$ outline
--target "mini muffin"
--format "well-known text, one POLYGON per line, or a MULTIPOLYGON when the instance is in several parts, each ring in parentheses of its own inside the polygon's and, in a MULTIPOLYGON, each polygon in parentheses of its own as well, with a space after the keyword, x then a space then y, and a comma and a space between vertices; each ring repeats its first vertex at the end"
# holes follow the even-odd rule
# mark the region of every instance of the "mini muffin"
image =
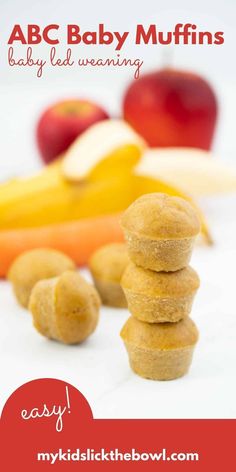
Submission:
POLYGON ((17 257, 11 266, 8 274, 8 278, 12 284, 15 295, 19 303, 27 309, 31 292, 35 284, 40 280, 55 277, 67 270, 75 270, 75 264, 70 258, 63 253, 52 249, 36 249, 26 252, 17 257))
POLYGON ((194 323, 190 318, 186 318, 176 323, 163 323, 151 324, 140 321, 131 316, 122 329, 121 336, 125 344, 129 357, 130 365, 133 371, 142 377, 155 380, 168 380, 175 379, 184 375, 188 372, 192 359, 194 347, 198 339, 198 331, 194 323))
POLYGON ((121 243, 113 243, 104 246, 97 250, 90 259, 89 266, 95 285, 101 297, 103 304, 115 307, 127 308, 127 302, 123 291, 120 284, 121 278, 126 267, 129 261, 126 245, 121 243))
POLYGON ((175 272, 156 272, 136 266, 131 262, 127 267, 123 275, 121 282, 128 304, 128 308, 132 315, 139 319, 150 323, 169 322, 176 322, 188 316, 191 310, 194 297, 200 284, 199 278, 196 272, 190 266, 175 272))
POLYGON ((190 203, 183 199, 178 197, 174 197, 160 193, 151 193, 142 196, 129 206, 122 216, 121 223, 128 245, 129 256, 133 262, 139 266, 156 271, 175 271, 187 266, 190 260, 195 238, 200 230, 200 224, 198 216, 195 210, 190 203))
POLYGON ((68 271, 58 277, 39 281, 34 287, 30 297, 29 308, 32 314, 34 326, 43 336, 68 344, 76 344, 80 343, 93 333, 97 325, 99 317, 100 298, 95 288, 84 280, 78 272, 68 271))

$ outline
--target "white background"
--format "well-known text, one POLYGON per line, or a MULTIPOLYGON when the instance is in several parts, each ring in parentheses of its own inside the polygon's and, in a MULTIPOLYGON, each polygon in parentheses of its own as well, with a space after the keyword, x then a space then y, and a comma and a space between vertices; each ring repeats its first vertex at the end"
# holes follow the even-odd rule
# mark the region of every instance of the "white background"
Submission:
MULTIPOLYGON (((236 359, 235 344, 236 322, 235 304, 236 226, 235 219, 236 197, 231 196, 202 200, 201 204, 209 220, 215 240, 214 248, 199 246, 195 249, 192 265, 199 271, 202 283, 192 314, 200 330, 201 336, 189 375, 179 380, 165 383, 147 381, 137 377, 130 371, 125 350, 119 337, 119 331, 127 317, 126 310, 102 310, 100 324, 95 334, 83 345, 75 347, 64 346, 45 340, 33 330, 30 315, 18 307, 7 282, 0 282, 1 406, 12 391, 27 380, 42 377, 56 377, 72 383, 80 389, 90 403, 95 417, 133 418, 190 417, 194 418, 209 417, 235 417, 236 412, 235 401, 235 369, 236 359)), ((0 179, 30 172, 41 165, 35 144, 34 131, 37 118, 43 108, 51 102, 65 97, 84 96, 95 99, 106 107, 113 114, 120 114, 122 92, 127 81, 132 79, 133 71, 126 68, 99 70, 64 69, 58 70, 46 68, 42 78, 38 79, 33 69, 14 69, 7 66, 7 41, 14 23, 61 24, 78 23, 84 31, 96 29, 99 22, 103 22, 109 30, 134 31, 137 23, 149 24, 156 23, 161 31, 173 30, 175 23, 193 22, 202 30, 225 32, 225 44, 221 46, 177 46, 170 48, 155 46, 135 46, 132 35, 120 54, 125 58, 142 58, 145 62, 143 71, 166 64, 195 70, 209 78, 218 95, 220 106, 220 115, 214 147, 220 159, 235 165, 236 152, 235 131, 236 89, 234 20, 235 16, 235 2, 229 0, 224 2, 208 1, 169 1, 161 2, 150 0, 144 2, 130 1, 111 2, 105 1, 60 1, 1 0, 0 73, 0 109, 1 131, 0 179)), ((77 46, 77 55, 93 57, 112 57, 116 55, 113 47, 77 46)), ((35 48, 36 56, 47 54, 47 47, 40 45, 35 48)), ((66 48, 62 46, 57 49, 63 56, 66 48)))

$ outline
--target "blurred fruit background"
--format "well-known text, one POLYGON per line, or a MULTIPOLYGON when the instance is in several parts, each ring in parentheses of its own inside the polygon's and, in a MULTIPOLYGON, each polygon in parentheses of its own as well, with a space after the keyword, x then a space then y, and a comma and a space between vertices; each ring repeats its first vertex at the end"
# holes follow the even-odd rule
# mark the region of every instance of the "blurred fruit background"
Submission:
MULTIPOLYGON (((1 104, 0 117, 4 127, 1 138, 2 149, 5 157, 0 159, 1 179, 29 172, 40 167, 39 153, 35 141, 35 127, 38 119, 47 108, 58 102, 69 99, 83 99, 96 104, 111 116, 120 116, 123 112, 122 102, 128 85, 132 81, 134 69, 129 67, 109 68, 61 68, 45 66, 42 78, 37 79, 35 67, 9 68, 6 60, 7 52, 7 42, 12 27, 16 22, 21 24, 36 23, 44 26, 51 22, 63 25, 70 23, 78 23, 83 31, 96 29, 98 22, 102 21, 109 30, 130 31, 130 35, 120 53, 123 58, 139 58, 145 62, 140 73, 144 81, 146 74, 159 74, 159 70, 164 67, 189 71, 206 79, 211 85, 217 97, 219 110, 216 132, 214 136, 213 147, 222 160, 234 160, 235 150, 234 127, 234 117, 236 106, 235 77, 235 62, 233 58, 234 30, 231 24, 233 1, 227 0, 224 9, 219 2, 200 0, 197 5, 190 5, 187 0, 181 0, 177 7, 175 1, 169 0, 164 7, 153 0, 149 0, 147 4, 137 4, 134 10, 125 4, 125 16, 120 6, 109 7, 106 0, 102 0, 97 4, 91 0, 87 2, 82 14, 75 0, 69 0, 68 5, 59 4, 54 0, 48 0, 45 13, 37 1, 23 0, 20 12, 15 0, 3 1, 4 6, 1 18, 1 53, 0 57, 1 75, 1 104), (178 22, 194 22, 202 31, 225 31, 225 43, 220 46, 203 45, 197 46, 185 45, 171 46, 145 45, 135 46, 135 27, 141 20, 144 25, 157 24, 159 31, 171 31, 178 22), (79 12, 75 20, 75 11, 79 12)), ((77 46, 72 49, 77 57, 116 57, 117 53, 112 45, 106 46, 77 46)), ((57 46, 58 56, 64 57, 67 48, 65 44, 65 30, 61 29, 61 44, 57 46)), ((40 44, 35 48, 35 58, 48 56, 48 45, 40 44)), ((25 52, 26 46, 15 45, 15 55, 25 52)), ((211 107, 211 124, 214 119, 214 102, 211 107)), ((203 145, 207 147, 209 143, 202 135, 203 145)), ((162 117, 166 120, 166 115, 162 111, 162 117)), ((143 115, 139 120, 145 123, 143 115)), ((180 144, 184 144, 182 136, 180 144)), ((153 78, 151 82, 153 89, 153 78)))
MULTIPOLYGON (((228 42, 218 48, 204 44, 200 46, 165 46, 143 45, 135 48, 134 34, 136 25, 134 21, 127 26, 128 17, 122 19, 121 24, 114 22, 114 11, 106 24, 106 11, 103 22, 109 30, 128 29, 130 37, 120 54, 127 58, 134 54, 144 63, 139 80, 133 79, 134 71, 129 67, 88 69, 45 66, 42 78, 36 78, 35 66, 24 68, 3 67, 3 106, 0 112, 4 114, 5 130, 2 137, 4 156, 1 160, 0 213, 0 226, 2 238, 9 242, 9 234, 4 235, 4 231, 38 228, 38 233, 31 238, 31 246, 40 239, 38 235, 40 228, 52 225, 65 224, 86 218, 111 215, 112 220, 138 196, 151 191, 162 191, 183 196, 199 206, 197 200, 201 197, 234 192, 236 188, 236 171, 226 163, 231 160, 235 149, 234 141, 224 130, 232 127, 232 120, 234 76, 230 70, 232 61, 227 62, 227 69, 222 66, 230 52, 228 42), (205 61, 210 52, 211 61, 205 61)), ((227 14, 211 17, 207 15, 208 7, 204 9, 206 16, 203 20, 199 9, 191 13, 199 30, 224 30, 227 14)), ((151 16, 149 24, 157 20, 158 30, 170 29, 172 22, 186 21, 189 12, 187 8, 176 17, 176 10, 163 10, 151 16)), ((79 46, 72 48, 72 57, 117 55, 113 46, 79 46)), ((58 57, 64 58, 67 47, 61 36, 66 24, 71 22, 69 12, 62 18, 63 9, 57 10, 60 42, 56 49, 58 57)), ((0 268, 0 274, 4 276, 11 260, 18 252, 28 248, 29 240, 27 236, 27 245, 21 237, 22 245, 16 243, 6 258, 7 248, 1 250, 7 260, 0 268)), ((50 47, 43 42, 32 50, 34 58, 46 59, 50 47)), ((202 223, 202 233, 207 243, 212 243, 211 232, 202 210, 198 209, 202 223)), ((28 12, 22 12, 29 23, 38 10, 34 2, 28 12)), ((27 46, 16 44, 14 48, 14 55, 25 55, 27 46)), ((86 13, 79 25, 82 32, 88 29, 86 13)), ((47 23, 55 3, 49 1, 47 8, 47 23)), ((58 241, 51 235, 47 245, 58 246, 58 241)), ((37 22, 42 26, 44 19, 41 9, 37 22)), ((6 20, 11 10, 6 6, 5 10, 6 20)), ((59 234, 58 228, 54 226, 54 234, 59 234)), ((9 34, 5 25, 4 35, 9 34)), ((78 262, 85 259, 79 255, 78 262)), ((121 233, 117 228, 117 238, 121 233)), ((25 6, 30 4, 25 0, 25 6)))
POLYGON ((179 146, 194 147, 209 150, 212 144, 216 125, 217 113, 217 100, 212 88, 209 83, 200 76, 194 73, 188 71, 175 69, 169 68, 157 70, 148 74, 144 74, 139 80, 133 81, 125 93, 123 109, 124 117, 146 140, 151 147, 158 147, 179 146))
MULTIPOLYGON (((129 9, 126 17, 117 22, 113 11, 106 23, 106 11, 103 20, 109 30, 129 30, 130 36, 120 55, 128 58, 134 55, 144 62, 140 78, 135 81, 133 68, 74 68, 44 66, 42 78, 36 78, 35 66, 24 68, 11 68, 4 66, 2 72, 3 86, 2 91, 4 132, 2 136, 2 146, 0 200, 0 276, 5 276, 12 261, 20 252, 41 245, 65 250, 80 265, 86 263, 89 256, 98 245, 122 238, 119 226, 120 213, 136 198, 144 193, 158 191, 181 196, 191 201, 198 210, 202 225, 203 240, 210 246, 214 239, 199 197, 236 192, 236 169, 226 162, 234 159, 235 143, 229 133, 233 124, 235 94, 231 61, 227 62, 227 68, 223 66, 231 50, 227 40, 223 46, 157 46, 151 45, 135 46, 134 35, 136 24, 134 20, 128 23, 129 9), (104 216, 111 233, 101 230, 104 216), (79 243, 69 245, 61 240, 66 237, 79 243)), ((183 24, 190 13, 186 4, 185 11, 165 10, 147 16, 144 6, 140 7, 144 24, 148 25, 156 20, 159 29, 168 30, 181 20, 183 24)), ((227 10, 223 15, 211 17, 207 5, 204 20, 198 10, 190 11, 199 30, 222 31, 227 20, 227 10)), ((79 46, 72 48, 73 58, 117 56, 114 46, 79 46)), ((65 25, 71 22, 69 10, 65 15, 61 6, 57 12, 60 39, 65 25)), ((43 43, 32 49, 33 57, 47 59, 50 47, 43 43)), ((32 18, 37 12, 37 6, 34 2, 28 12, 22 11, 24 21, 17 17, 17 23, 32 22, 32 18)), ((91 19, 85 14, 80 22, 81 32, 91 28, 91 19)), ((56 49, 58 58, 65 57, 66 45, 62 38, 56 49)), ((14 56, 25 55, 26 46, 14 45, 14 56)), ((55 2, 51 0, 47 6, 47 24, 55 2)), ((43 25, 45 20, 41 9, 36 23, 43 25)), ((6 21, 10 11, 7 4, 5 9, 6 21)), ((4 35, 9 34, 5 25, 4 35)))
POLYGON ((60 101, 46 109, 41 116, 37 124, 36 131, 36 135, 39 151, 43 160, 46 164, 49 163, 66 151, 76 138, 85 131, 88 127, 97 122, 108 118, 108 115, 101 107, 94 103, 81 99, 68 99, 66 100, 60 101))

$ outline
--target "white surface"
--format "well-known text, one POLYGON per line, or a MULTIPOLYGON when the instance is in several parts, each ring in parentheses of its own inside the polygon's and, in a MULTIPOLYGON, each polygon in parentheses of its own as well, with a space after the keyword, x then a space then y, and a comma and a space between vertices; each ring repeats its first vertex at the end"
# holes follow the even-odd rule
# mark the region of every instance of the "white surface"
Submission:
POLYGON ((119 335, 120 330, 128 315, 126 310, 102 308, 100 322, 97 330, 83 345, 70 347, 44 339, 33 329, 30 314, 18 306, 8 282, 1 282, 0 287, 1 311, 0 315, 1 377, 2 382, 1 399, 2 404, 13 390, 23 383, 31 379, 43 377, 53 377, 68 381, 80 389, 88 400, 96 418, 230 418, 236 416, 236 383, 235 368, 236 362, 235 339, 236 327, 235 304, 235 277, 236 255, 235 243, 236 225, 233 219, 236 203, 236 198, 215 199, 208 210, 215 239, 215 246, 211 248, 204 246, 196 246, 192 262, 201 277, 201 287, 195 301, 192 316, 199 328, 201 336, 195 352, 192 368, 187 376, 178 380, 167 382, 157 382, 141 379, 130 371, 127 355, 119 335))
MULTIPOLYGON (((200 330, 201 335, 189 375, 181 379, 167 383, 147 381, 136 376, 130 370, 126 353, 119 336, 120 329, 128 315, 126 310, 102 309, 100 324, 95 334, 83 345, 75 347, 64 346, 44 339, 33 329, 30 315, 24 310, 19 308, 7 283, 0 281, 0 367, 1 389, 0 401, 2 406, 12 391, 28 380, 43 377, 54 377, 70 382, 80 389, 90 402, 95 418, 202 418, 236 417, 236 377, 235 369, 236 361, 235 341, 236 325, 235 301, 236 231, 235 213, 236 209, 236 198, 222 198, 203 202, 215 239, 215 246, 211 248, 203 246, 196 248, 192 262, 200 274, 202 285, 195 302, 192 315, 200 330)), ((203 30, 225 30, 226 41, 222 47, 200 46, 179 46, 171 49, 171 65, 193 69, 209 78, 217 91, 220 104, 220 116, 215 146, 221 159, 235 163, 235 114, 236 104, 234 46, 234 0, 222 2, 200 0, 196 3, 185 0, 168 0, 164 3, 153 0, 142 2, 121 0, 117 5, 107 0, 80 2, 73 0, 62 2, 54 0, 41 1, 21 0, 21 9, 17 0, 2 0, 0 59, 1 79, 0 98, 1 143, 0 164, 0 179, 30 172, 40 165, 35 145, 34 130, 37 117, 47 104, 64 97, 83 96, 96 99, 114 114, 120 111, 120 98, 127 80, 132 80, 133 71, 126 68, 103 70, 76 71, 48 69, 42 79, 36 78, 35 71, 10 69, 7 65, 7 39, 14 23, 64 24, 77 22, 84 29, 95 28, 102 20, 110 29, 133 30, 136 23, 157 23, 160 30, 172 29, 175 23, 193 21, 203 30)), ((125 57, 139 57, 145 60, 144 70, 158 67, 170 56, 166 47, 149 46, 136 48, 131 40, 121 54, 125 57)), ((112 47, 104 49, 95 46, 85 49, 78 47, 78 55, 114 57, 115 53, 112 47)), ((45 55, 45 48, 37 45, 37 54, 45 55)))

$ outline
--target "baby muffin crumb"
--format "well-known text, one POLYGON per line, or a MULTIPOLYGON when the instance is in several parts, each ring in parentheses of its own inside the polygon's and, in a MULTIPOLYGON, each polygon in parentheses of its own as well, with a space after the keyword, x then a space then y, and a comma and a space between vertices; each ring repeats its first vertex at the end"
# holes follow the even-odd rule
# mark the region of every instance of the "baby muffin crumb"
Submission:
POLYGON ((68 271, 57 277, 39 281, 34 287, 30 297, 29 308, 32 314, 34 326, 43 336, 68 344, 79 344, 92 334, 96 328, 99 318, 100 298, 95 288, 84 280, 82 276, 76 272, 68 271))
POLYGON ((76 267, 74 263, 68 256, 61 252, 56 250, 43 248, 28 251, 17 257, 11 266, 8 273, 8 279, 12 284, 15 295, 18 301, 22 306, 27 308, 31 292, 35 284, 40 280, 55 277, 68 270, 75 270, 76 267))
POLYGON ((190 318, 186 318, 176 323, 159 323, 151 324, 137 320, 135 317, 131 316, 122 329, 121 336, 125 344, 129 357, 131 367, 133 371, 142 377, 155 380, 169 380, 178 378, 186 374, 190 366, 192 359, 193 351, 198 339, 198 331, 194 323, 190 318))
POLYGON ((142 267, 156 271, 176 271, 188 265, 191 255, 195 238, 200 230, 200 222, 196 211, 190 203, 179 197, 175 197, 160 193, 153 193, 143 195, 130 205, 122 216, 121 223, 128 245, 129 256, 134 263, 142 267))
POLYGON ((128 252, 125 244, 119 243, 112 243, 102 247, 95 252, 90 259, 89 266, 95 285, 101 297, 103 304, 115 307, 119 307, 123 308, 127 307, 127 302, 123 291, 120 284, 121 278, 126 267, 129 261, 128 252))
POLYGON ((148 269, 144 269, 135 265, 131 261, 128 265, 122 277, 121 284, 126 296, 128 304, 128 308, 132 315, 139 319, 150 323, 171 322, 176 322, 189 315, 192 307, 193 300, 200 283, 198 275, 190 266, 175 272, 155 272, 148 269))

